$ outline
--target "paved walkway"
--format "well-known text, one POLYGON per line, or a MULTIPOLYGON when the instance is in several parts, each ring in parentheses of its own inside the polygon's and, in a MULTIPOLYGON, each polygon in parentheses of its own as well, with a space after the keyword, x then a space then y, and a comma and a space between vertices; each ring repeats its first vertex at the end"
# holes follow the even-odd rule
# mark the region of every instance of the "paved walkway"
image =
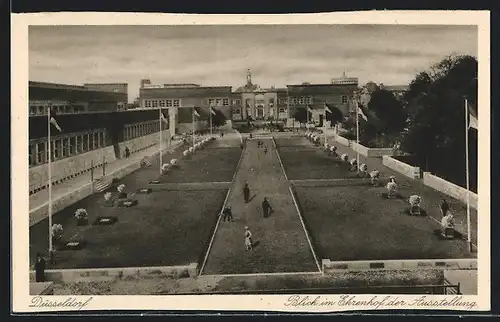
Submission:
MULTIPOLYGON (((109 175, 132 164, 139 162, 144 156, 152 156, 159 153, 159 145, 154 145, 154 146, 132 154, 129 158, 123 159, 119 159, 105 166, 106 175, 109 175)), ((90 183, 91 177, 90 172, 76 177, 70 180, 67 180, 62 183, 52 187, 52 199, 56 200, 90 183)), ((48 189, 44 189, 30 196, 29 201, 30 212, 38 208, 48 206, 48 189)), ((102 177, 102 168, 94 169, 94 179, 98 179, 102 177)), ((172 141, 171 146, 175 146, 180 141, 172 141)), ((170 150, 169 146, 164 148, 165 153, 170 150)))
MULTIPOLYGON (((380 171, 382 178, 387 178, 392 175, 396 176, 396 179, 401 189, 405 194, 410 193, 415 193, 421 196, 423 200, 423 206, 431 219, 440 222, 441 216, 439 209, 440 199, 445 198, 450 205, 451 210, 455 216, 456 224, 456 228, 462 235, 467 236, 466 206, 462 202, 424 185, 422 179, 412 179, 401 174, 387 167, 382 164, 382 158, 371 157, 369 158, 360 154, 360 163, 365 163, 368 167, 368 171, 376 170, 380 171)), ((337 146, 339 155, 345 153, 349 155, 349 159, 355 158, 357 154, 352 148, 344 146, 335 141, 333 137, 328 136, 328 143, 337 146)), ((471 207, 471 230, 472 242, 477 246, 477 210, 471 207)), ((322 145, 324 142, 323 136, 321 137, 322 145)))
POLYGON ((281 168, 279 159, 272 140, 268 139, 262 139, 268 150, 266 155, 262 148, 258 148, 256 140, 248 140, 244 150, 239 168, 235 177, 231 191, 228 197, 227 205, 231 205, 234 218, 234 222, 219 222, 207 261, 201 273, 205 275, 218 274, 238 274, 288 272, 317 272, 318 268, 289 189, 289 185, 281 168), (245 251, 244 237, 244 226, 249 227, 253 235, 254 249, 250 251, 245 251), (274 210, 270 217, 264 219, 261 204, 264 197, 268 199, 274 210), (247 181, 251 190, 251 200, 247 205, 244 201, 242 190, 247 181))

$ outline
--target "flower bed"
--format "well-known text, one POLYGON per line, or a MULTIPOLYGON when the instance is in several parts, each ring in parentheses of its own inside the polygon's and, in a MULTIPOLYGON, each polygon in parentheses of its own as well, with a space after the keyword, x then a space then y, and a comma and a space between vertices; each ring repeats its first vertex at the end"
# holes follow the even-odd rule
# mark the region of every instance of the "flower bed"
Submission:
POLYGON ((98 216, 94 222, 93 225, 107 226, 112 225, 118 221, 118 218, 115 216, 98 216))
POLYGON ((62 251, 67 250, 82 250, 86 245, 86 241, 84 240, 72 240, 67 242, 58 250, 62 251))
POLYGON ((138 202, 137 200, 127 199, 122 199, 118 201, 117 200, 116 206, 119 207, 132 207, 138 204, 138 202))

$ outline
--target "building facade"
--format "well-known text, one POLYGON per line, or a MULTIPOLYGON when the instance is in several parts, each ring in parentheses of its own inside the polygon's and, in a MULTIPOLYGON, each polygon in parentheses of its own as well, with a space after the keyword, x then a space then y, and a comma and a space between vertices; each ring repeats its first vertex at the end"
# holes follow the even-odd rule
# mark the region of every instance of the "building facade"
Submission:
MULTIPOLYGON (((208 115, 208 107, 212 106, 222 112, 230 122, 265 121, 273 121, 286 122, 293 118, 294 112, 298 109, 305 109, 309 107, 315 111, 312 122, 319 123, 323 117, 325 103, 338 108, 344 115, 348 114, 354 92, 358 87, 358 79, 345 76, 331 79, 329 84, 312 84, 306 83, 299 85, 288 85, 284 88, 262 88, 252 82, 252 73, 247 69, 246 84, 233 91, 231 86, 202 86, 195 84, 174 84, 154 85, 147 79, 141 81, 139 100, 139 105, 141 109, 162 108, 169 108, 172 122, 183 128, 183 123, 192 123, 192 121, 179 116, 179 109, 196 107, 208 115)), ((182 133, 183 129, 177 132, 182 133)))

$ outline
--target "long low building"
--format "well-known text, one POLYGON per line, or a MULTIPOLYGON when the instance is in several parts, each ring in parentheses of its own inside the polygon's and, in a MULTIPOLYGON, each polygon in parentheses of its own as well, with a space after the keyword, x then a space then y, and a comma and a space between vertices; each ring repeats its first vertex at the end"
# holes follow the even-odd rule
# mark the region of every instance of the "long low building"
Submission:
POLYGON ((132 153, 158 143, 160 127, 166 133, 173 133, 170 128, 170 116, 167 109, 161 109, 165 119, 160 123, 159 108, 144 110, 123 110, 128 98, 125 84, 99 84, 80 86, 35 82, 29 82, 29 155, 30 195, 45 188, 48 182, 49 143, 51 148, 52 172, 52 180, 54 184, 82 174, 91 169, 124 157, 126 148, 132 153), (49 107, 59 129, 51 124, 50 143, 48 137, 48 124, 47 115, 49 107))
MULTIPOLYGON (((350 109, 352 95, 358 88, 358 78, 348 78, 344 73, 343 77, 332 79, 329 83, 321 84, 313 84, 305 83, 298 85, 287 85, 283 88, 263 88, 253 83, 250 71, 248 71, 245 85, 240 87, 233 91, 231 86, 203 86, 195 84, 172 84, 152 85, 149 79, 142 80, 139 96, 139 106, 144 109, 153 109, 162 107, 171 108, 172 112, 187 106, 195 106, 208 112, 209 105, 221 111, 231 123, 250 120, 265 121, 280 121, 285 122, 293 117, 296 110, 309 108, 323 112, 325 103, 339 109, 344 115, 348 115, 350 109)), ((313 113, 311 122, 321 122, 324 112, 313 113)), ((176 117, 176 123, 182 133, 184 129, 184 120, 176 117)))

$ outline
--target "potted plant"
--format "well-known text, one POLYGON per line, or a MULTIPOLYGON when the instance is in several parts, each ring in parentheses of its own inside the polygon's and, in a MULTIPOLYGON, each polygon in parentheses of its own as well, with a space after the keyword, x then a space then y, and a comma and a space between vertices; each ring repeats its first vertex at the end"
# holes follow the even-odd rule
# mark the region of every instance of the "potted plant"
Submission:
POLYGON ((84 226, 88 224, 88 214, 86 210, 87 209, 82 208, 78 208, 75 213, 75 217, 77 220, 77 225, 80 226, 84 226))
POLYGON ((53 224, 51 228, 51 234, 52 240, 54 244, 59 244, 60 240, 61 241, 63 234, 63 226, 60 224, 53 224))
POLYGON ((118 184, 117 190, 119 194, 118 197, 119 199, 123 199, 127 198, 127 193, 124 191, 126 186, 124 185, 126 184, 120 184, 119 186, 118 184))

